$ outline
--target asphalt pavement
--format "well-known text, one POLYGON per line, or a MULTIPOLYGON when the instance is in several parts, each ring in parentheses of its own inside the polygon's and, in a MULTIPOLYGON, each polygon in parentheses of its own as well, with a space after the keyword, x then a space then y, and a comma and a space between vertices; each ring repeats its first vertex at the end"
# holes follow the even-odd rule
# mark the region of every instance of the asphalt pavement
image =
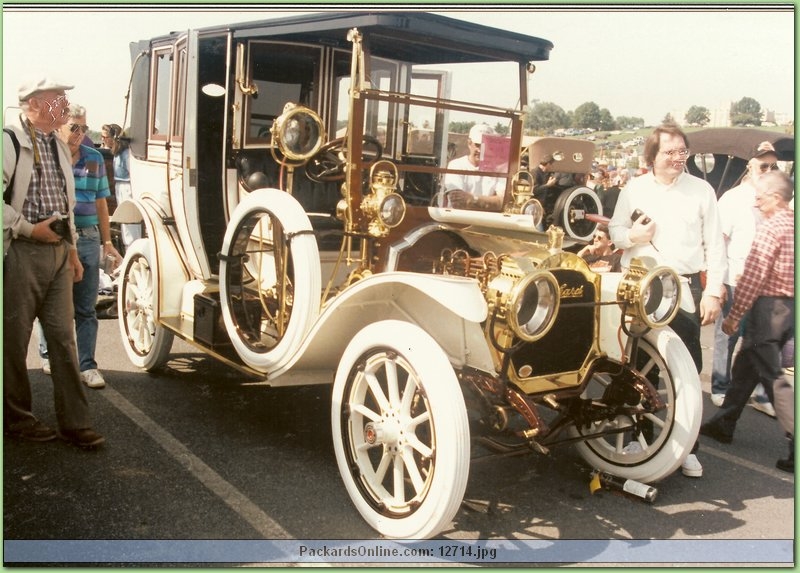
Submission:
MULTIPOLYGON (((379 540, 378 536, 360 517, 348 497, 337 468, 330 434, 330 386, 272 388, 211 359, 183 341, 176 340, 169 364, 155 375, 137 370, 126 360, 116 320, 101 320, 97 357, 108 384, 103 390, 87 390, 95 428, 108 438, 104 448, 87 452, 57 441, 37 445, 4 437, 3 490, 3 526, 5 557, 20 547, 8 541, 103 540, 379 540)), ((786 455, 786 443, 776 420, 747 407, 730 446, 701 438, 702 479, 686 478, 678 472, 658 484, 658 499, 652 505, 603 491, 591 495, 589 488, 590 469, 570 447, 552 450, 551 454, 485 458, 472 462, 465 500, 452 525, 437 538, 446 541, 501 539, 538 541, 587 540, 580 550, 561 564, 599 563, 603 549, 593 549, 588 540, 621 541, 634 545, 644 540, 756 542, 794 539, 794 476, 775 469, 775 460, 786 455)), ((32 342, 28 359, 36 415, 55 428, 51 379, 41 371, 32 342)), ((666 562, 708 564, 706 560, 673 552, 661 558, 666 562)), ((701 377, 706 420, 715 408, 709 400, 710 381, 705 371, 701 377)), ((84 555, 71 564, 119 562, 99 554, 84 555)), ((752 553, 756 565, 772 562, 758 543, 752 553)), ((704 329, 706 371, 711 369, 710 329, 704 329)), ((43 551, 40 564, 51 564, 47 553, 43 551)), ((786 564, 786 551, 773 561, 786 564)), ((142 562, 141 556, 131 554, 130 562, 142 562)))

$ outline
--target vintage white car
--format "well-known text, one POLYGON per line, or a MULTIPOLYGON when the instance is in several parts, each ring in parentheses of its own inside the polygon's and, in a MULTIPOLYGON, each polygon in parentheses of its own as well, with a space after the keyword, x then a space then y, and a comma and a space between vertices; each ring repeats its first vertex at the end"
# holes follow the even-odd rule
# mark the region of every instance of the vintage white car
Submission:
MULTIPOLYGON (((325 13, 175 33, 133 44, 129 127, 135 200, 118 206, 114 221, 144 224, 146 232, 125 254, 119 290, 119 328, 131 362, 151 371, 168 361, 174 335, 270 386, 329 384, 332 388, 331 420, 335 454, 348 493, 363 518, 382 535, 393 538, 428 538, 447 528, 462 502, 474 450, 544 454, 556 446, 574 445, 590 467, 647 483, 663 479, 677 469, 695 442, 702 412, 699 377, 683 344, 667 326, 681 302, 681 279, 670 269, 639 261, 624 273, 594 273, 574 251, 593 228, 591 193, 583 189, 560 201, 558 221, 581 223, 540 229, 543 206, 532 196, 530 172, 520 168, 525 104, 537 61, 548 60, 551 42, 427 13, 379 12, 325 13), (448 135, 454 122, 490 125, 495 133, 484 135, 476 169, 448 168, 448 135), (468 202, 482 210, 453 208, 446 200, 451 176, 495 178, 496 207, 468 202), (487 99, 471 103, 460 93, 487 99)), ((585 161, 582 151, 563 151, 561 161, 585 161)))

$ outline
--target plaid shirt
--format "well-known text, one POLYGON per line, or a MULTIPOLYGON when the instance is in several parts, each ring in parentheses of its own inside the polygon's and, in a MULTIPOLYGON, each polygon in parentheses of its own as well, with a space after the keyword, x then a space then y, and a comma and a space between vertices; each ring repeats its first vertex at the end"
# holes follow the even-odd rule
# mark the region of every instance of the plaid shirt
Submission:
POLYGON ((764 296, 779 297, 794 297, 794 212, 789 209, 784 209, 765 221, 758 229, 750 251, 746 260, 744 271, 736 286, 733 306, 729 314, 732 319, 739 321, 750 308, 758 297, 764 296))
POLYGON ((58 212, 63 216, 69 214, 65 186, 66 182, 55 150, 54 139, 57 135, 53 132, 47 135, 35 129, 35 141, 31 141, 38 150, 41 160, 41 165, 34 168, 29 185, 28 192, 23 205, 22 213, 26 220, 34 224, 51 216, 54 212, 58 212))

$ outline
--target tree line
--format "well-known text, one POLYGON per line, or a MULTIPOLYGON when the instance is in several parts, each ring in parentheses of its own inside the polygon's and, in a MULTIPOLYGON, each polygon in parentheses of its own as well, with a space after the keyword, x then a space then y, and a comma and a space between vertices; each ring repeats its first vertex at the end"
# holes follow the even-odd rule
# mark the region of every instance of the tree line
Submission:
MULTIPOLYGON (((558 129, 574 128, 579 129, 592 129, 600 131, 635 129, 645 127, 644 119, 637 117, 619 116, 614 118, 608 109, 599 107, 595 102, 587 102, 580 105, 573 111, 566 111, 555 103, 534 100, 525 119, 525 129, 541 133, 550 133, 558 129)), ((763 113, 759 102, 750 97, 744 97, 731 105, 730 116, 732 126, 761 125, 763 113)), ((703 127, 710 122, 710 112, 708 108, 694 105, 690 107, 683 118, 688 125, 703 127)), ((675 119, 668 113, 665 117, 665 121, 675 119)))

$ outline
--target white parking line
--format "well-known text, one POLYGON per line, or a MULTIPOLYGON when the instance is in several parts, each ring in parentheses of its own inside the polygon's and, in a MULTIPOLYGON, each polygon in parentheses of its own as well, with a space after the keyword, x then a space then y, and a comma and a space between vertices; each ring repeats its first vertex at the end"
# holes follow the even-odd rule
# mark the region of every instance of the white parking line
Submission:
POLYGON ((295 539, 291 535, 241 492, 196 456, 185 446, 115 390, 107 387, 101 393, 106 399, 141 428, 182 466, 199 481, 221 499, 247 522, 265 539, 295 539))

